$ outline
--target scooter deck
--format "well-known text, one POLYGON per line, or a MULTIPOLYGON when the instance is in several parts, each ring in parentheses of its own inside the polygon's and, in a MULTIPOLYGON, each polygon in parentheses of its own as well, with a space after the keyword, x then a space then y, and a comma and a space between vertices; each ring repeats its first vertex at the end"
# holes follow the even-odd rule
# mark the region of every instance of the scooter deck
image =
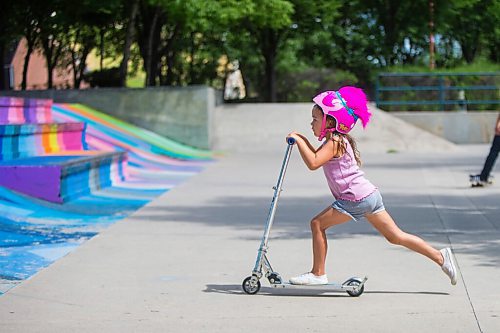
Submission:
POLYGON ((364 286, 365 282, 367 281, 368 277, 365 276, 363 279, 357 278, 352 278, 348 280, 342 284, 333 282, 331 283, 319 285, 308 285, 292 284, 288 282, 283 282, 279 284, 270 284, 275 288, 279 288, 302 289, 316 290, 333 291, 355 291, 364 286), (359 284, 353 285, 349 285, 348 282, 354 279, 361 280, 359 284))
POLYGON ((358 286, 343 286, 342 284, 338 283, 331 283, 320 285, 305 285, 293 284, 286 282, 279 284, 273 284, 271 285, 275 288, 305 289, 309 289, 313 290, 314 289, 325 290, 344 291, 349 290, 353 290, 358 286))

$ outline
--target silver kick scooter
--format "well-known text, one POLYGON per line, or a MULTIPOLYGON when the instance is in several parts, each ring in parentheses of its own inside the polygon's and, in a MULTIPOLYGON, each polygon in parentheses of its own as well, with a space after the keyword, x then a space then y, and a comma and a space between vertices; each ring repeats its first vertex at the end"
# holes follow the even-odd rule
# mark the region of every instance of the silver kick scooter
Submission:
POLYGON ((367 277, 363 278, 353 277, 341 284, 335 283, 331 283, 323 285, 294 285, 283 281, 279 273, 275 272, 272 268, 270 263, 267 257, 268 243, 270 231, 272 226, 282 185, 295 139, 289 138, 287 147, 277 184, 273 187, 274 191, 265 229, 258 252, 252 275, 244 279, 242 285, 243 290, 248 294, 255 294, 260 290, 261 284, 259 280, 264 276, 268 279, 272 287, 277 288, 313 289, 323 293, 328 292, 346 292, 351 296, 355 297, 359 296, 363 293, 365 284, 367 277))

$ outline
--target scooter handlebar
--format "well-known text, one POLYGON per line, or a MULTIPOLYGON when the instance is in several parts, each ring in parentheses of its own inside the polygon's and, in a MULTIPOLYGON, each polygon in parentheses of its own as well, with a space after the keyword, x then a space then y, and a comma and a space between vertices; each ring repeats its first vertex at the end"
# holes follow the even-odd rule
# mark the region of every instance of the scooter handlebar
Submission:
POLYGON ((287 142, 289 145, 293 145, 297 142, 296 141, 294 138, 290 137, 287 138, 287 142))

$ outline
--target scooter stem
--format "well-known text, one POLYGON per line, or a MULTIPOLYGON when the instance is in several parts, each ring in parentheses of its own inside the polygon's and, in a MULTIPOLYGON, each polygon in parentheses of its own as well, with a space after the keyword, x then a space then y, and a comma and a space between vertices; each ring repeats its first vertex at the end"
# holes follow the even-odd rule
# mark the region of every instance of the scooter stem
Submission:
POLYGON ((253 272, 259 274, 257 273, 261 273, 261 264, 263 255, 267 252, 267 245, 270 232, 273 223, 278 201, 280 194, 284 178, 288 164, 291 154, 292 148, 295 143, 295 139, 290 137, 286 139, 288 144, 285 155, 280 172, 276 186, 273 187, 274 193, 272 201, 268 215, 267 221, 265 229, 259 249, 257 258, 253 272))

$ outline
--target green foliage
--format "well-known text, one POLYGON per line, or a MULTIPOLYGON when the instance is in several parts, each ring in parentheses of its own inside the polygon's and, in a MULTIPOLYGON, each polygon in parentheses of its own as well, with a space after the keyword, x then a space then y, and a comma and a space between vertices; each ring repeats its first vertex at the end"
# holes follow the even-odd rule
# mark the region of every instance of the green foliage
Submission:
POLYGON ((282 75, 278 85, 280 93, 279 96, 279 100, 285 102, 310 102, 312 97, 322 91, 329 90, 335 90, 346 85, 355 85, 359 82, 355 75, 347 71, 326 69, 307 68, 296 72, 289 72, 282 75))
MULTIPOLYGON (((387 0, 203 0, 140 0, 134 36, 126 33, 132 1, 118 0, 83 0, 77 3, 67 0, 31 1, 27 0, 7 1, 0 14, 0 51, 5 54, 11 40, 26 36, 38 49, 43 45, 50 66, 76 69, 75 84, 81 77, 89 50, 97 51, 103 65, 106 58, 114 66, 123 58, 125 40, 132 42, 129 71, 130 76, 145 72, 145 86, 205 84, 221 89, 224 85, 227 63, 238 58, 250 100, 309 101, 312 94, 322 89, 332 89, 344 84, 353 83, 365 88, 371 95, 378 71, 428 72, 431 12, 429 5, 434 3, 432 19, 434 25, 436 70, 442 72, 455 72, 499 71, 500 15, 500 0, 458 0, 451 2, 439 0, 417 0, 409 1, 387 0)), ((101 73, 92 75, 95 84, 115 84, 106 79, 101 73)))
POLYGON ((101 71, 95 71, 85 74, 85 80, 89 83, 92 88, 101 87, 120 87, 119 68, 117 67, 112 68, 108 68, 101 71))
POLYGON ((489 58, 494 61, 498 61, 498 49, 500 42, 500 28, 498 22, 500 22, 500 1, 496 0, 457 0, 442 13, 441 18, 442 22, 441 27, 444 36, 448 36, 459 43, 461 51, 461 57, 468 63, 473 63, 477 56, 482 53, 489 54, 489 58))
POLYGON ((290 25, 292 21, 291 16, 294 12, 292 2, 285 0, 253 0, 251 6, 253 10, 248 13, 247 19, 251 26, 249 28, 261 29, 262 28, 274 30, 282 29, 290 25))
POLYGON ((131 88, 144 88, 144 73, 137 73, 136 75, 128 77, 126 83, 126 87, 131 88))

